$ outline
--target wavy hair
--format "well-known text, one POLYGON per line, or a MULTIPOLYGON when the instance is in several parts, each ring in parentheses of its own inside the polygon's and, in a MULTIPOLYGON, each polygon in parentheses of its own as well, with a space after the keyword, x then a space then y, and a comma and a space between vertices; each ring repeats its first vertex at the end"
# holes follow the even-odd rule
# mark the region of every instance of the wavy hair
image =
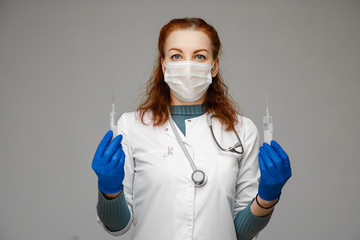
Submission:
MULTIPOLYGON (((150 112, 152 113, 153 126, 162 126, 169 118, 168 107, 171 103, 170 88, 164 80, 161 64, 161 59, 165 59, 165 50, 164 48, 167 37, 175 30, 182 30, 191 29, 203 32, 208 36, 211 42, 213 60, 217 59, 221 52, 221 43, 215 28, 200 18, 182 18, 180 19, 174 19, 162 27, 159 34, 158 45, 158 51, 152 73, 150 78, 146 84, 145 93, 137 109, 142 123, 145 124, 144 119, 145 113, 150 112)), ((228 88, 224 82, 219 71, 217 75, 212 78, 212 82, 209 87, 206 93, 206 98, 204 103, 206 111, 215 113, 220 122, 227 126, 226 131, 231 131, 238 122, 237 114, 240 114, 238 110, 238 106, 228 92, 228 88)))

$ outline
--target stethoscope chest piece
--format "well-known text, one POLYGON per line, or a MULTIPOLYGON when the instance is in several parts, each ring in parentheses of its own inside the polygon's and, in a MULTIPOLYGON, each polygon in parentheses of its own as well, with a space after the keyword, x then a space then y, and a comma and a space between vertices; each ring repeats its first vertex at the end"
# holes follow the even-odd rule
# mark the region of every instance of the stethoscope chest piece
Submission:
POLYGON ((195 170, 197 171, 194 171, 192 175, 192 179, 194 182, 196 187, 200 187, 204 186, 207 182, 207 176, 204 171, 199 170, 195 170))

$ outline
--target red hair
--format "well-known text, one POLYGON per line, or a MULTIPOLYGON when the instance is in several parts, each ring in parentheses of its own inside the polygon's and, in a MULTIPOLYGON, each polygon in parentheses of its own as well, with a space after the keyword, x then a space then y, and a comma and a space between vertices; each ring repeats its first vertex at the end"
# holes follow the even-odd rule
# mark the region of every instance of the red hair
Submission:
MULTIPOLYGON (((180 19, 174 19, 162 27, 162 28, 159 34, 158 45, 158 53, 152 74, 146 85, 146 91, 140 104, 137 109, 137 111, 143 124, 145 124, 144 119, 145 112, 151 111, 152 115, 153 126, 159 126, 165 123, 169 118, 168 107, 171 101, 170 88, 164 80, 161 64, 161 59, 165 59, 165 52, 164 48, 167 37, 175 30, 182 30, 191 29, 203 32, 208 36, 211 42, 212 54, 214 60, 218 57, 221 52, 221 43, 215 28, 207 23, 202 18, 184 18, 180 19)), ((212 82, 209 87, 206 93, 206 98, 204 103, 207 112, 214 112, 221 123, 227 126, 227 131, 234 129, 234 126, 238 123, 237 114, 239 115, 238 106, 231 96, 229 95, 227 86, 225 84, 219 72, 216 76, 212 78, 212 82)))

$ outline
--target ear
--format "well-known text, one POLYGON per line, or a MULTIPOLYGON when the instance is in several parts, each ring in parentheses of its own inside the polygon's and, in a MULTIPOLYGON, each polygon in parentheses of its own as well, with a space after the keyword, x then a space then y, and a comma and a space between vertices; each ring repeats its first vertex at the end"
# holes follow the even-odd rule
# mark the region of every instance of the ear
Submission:
POLYGON ((165 59, 161 58, 161 66, 163 74, 164 75, 165 75, 165 71, 164 60, 165 59))
POLYGON ((216 77, 217 73, 218 75, 219 67, 219 58, 216 58, 214 65, 212 69, 212 77, 216 77))

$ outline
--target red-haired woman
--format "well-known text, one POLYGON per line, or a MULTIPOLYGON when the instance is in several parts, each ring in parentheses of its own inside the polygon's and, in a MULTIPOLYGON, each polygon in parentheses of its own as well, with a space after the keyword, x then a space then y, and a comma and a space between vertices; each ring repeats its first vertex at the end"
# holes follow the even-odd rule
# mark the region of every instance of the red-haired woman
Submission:
POLYGON ((125 113, 119 118, 117 135, 112 141, 113 131, 108 131, 99 145, 93 160, 92 167, 98 177, 98 199, 97 208, 98 220, 108 233, 116 236, 124 234, 134 222, 133 240, 151 239, 162 240, 191 239, 218 240, 251 239, 266 226, 270 219, 275 205, 279 200, 282 188, 291 175, 291 170, 288 156, 274 140, 270 145, 265 143, 260 147, 258 129, 251 120, 238 113, 236 104, 230 96, 219 72, 219 55, 221 51, 221 43, 215 29, 201 18, 185 18, 172 20, 161 29, 158 44, 158 57, 151 77, 147 84, 146 93, 136 112, 125 113))

